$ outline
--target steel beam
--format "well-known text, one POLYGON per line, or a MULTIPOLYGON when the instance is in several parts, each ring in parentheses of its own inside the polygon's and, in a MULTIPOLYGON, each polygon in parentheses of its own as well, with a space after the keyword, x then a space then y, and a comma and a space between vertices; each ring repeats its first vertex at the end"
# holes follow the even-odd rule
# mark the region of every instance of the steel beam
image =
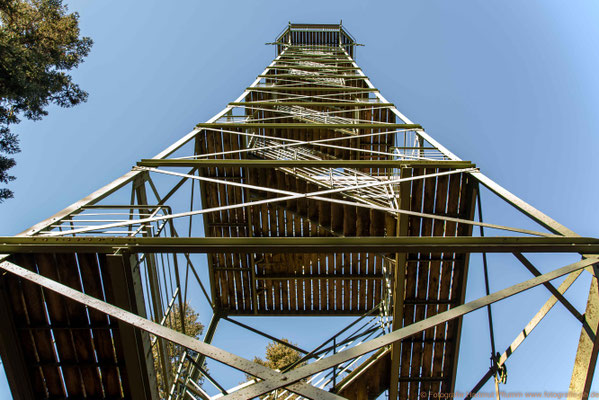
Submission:
POLYGON ((322 102, 306 100, 308 101, 287 101, 281 100, 277 101, 273 100, 266 100, 262 101, 256 101, 234 102, 229 103, 230 106, 244 106, 267 105, 271 106, 290 105, 313 106, 331 106, 338 107, 349 106, 351 107, 360 106, 394 107, 393 103, 381 102, 359 101, 339 101, 335 102, 331 101, 320 101, 322 102))
POLYGON ((590 395, 591 386, 596 366, 599 349, 599 288, 597 276, 597 268, 595 268, 595 273, 592 277, 584 319, 588 326, 582 328, 570 383, 568 391, 573 395, 567 398, 580 399, 587 399, 590 395))
POLYGON ((261 123, 249 122, 245 123, 223 122, 215 122, 213 123, 200 123, 195 126, 198 128, 257 128, 271 129, 275 128, 298 129, 314 129, 318 128, 339 129, 343 128, 362 129, 421 129, 421 126, 417 124, 403 124, 381 123, 297 123, 261 123))
MULTIPOLYGON (((204 343, 211 344, 222 315, 218 313, 214 313, 212 316, 205 335, 203 339, 204 343)), ((190 379, 195 382, 201 377, 200 372, 196 369, 190 374, 188 374, 188 378, 186 380, 190 379)), ((203 366, 205 362, 206 356, 200 353, 195 357, 195 361, 199 366, 203 366)), ((187 384, 184 385, 187 386, 187 384)))
POLYGON ((509 204, 523 213, 553 233, 569 236, 578 236, 576 233, 559 223, 516 196, 483 174, 475 171, 470 174, 478 180, 478 181, 509 204))
MULTIPOLYGON (((393 294, 393 306, 392 313, 393 317, 392 326, 392 330, 396 331, 404 326, 403 316, 405 297, 405 288, 407 261, 407 253, 403 252, 395 254, 395 264, 393 294)), ((390 383, 389 390, 389 399, 397 399, 399 394, 400 360, 401 343, 395 342, 391 347, 390 383)), ((400 190, 399 208, 410 209, 410 198, 411 190, 409 182, 405 182, 400 185, 399 192, 400 190)), ((408 216, 405 214, 397 214, 397 236, 408 236, 408 216)), ((412 174, 410 170, 403 168, 401 171, 401 178, 409 177, 412 174)))
MULTIPOLYGON (((269 70, 276 69, 289 69, 310 70, 320 70, 324 68, 320 67, 313 66, 297 65, 275 65, 271 67, 270 66, 269 70)), ((353 67, 332 67, 328 66, 324 69, 333 69, 337 71, 357 71, 362 70, 358 67, 359 68, 353 67)))
MULTIPOLYGON (((319 274, 302 275, 288 274, 279 274, 257 275, 255 277, 256 280, 294 280, 317 279, 344 280, 383 280, 385 276, 381 274, 361 275, 344 275, 324 274, 319 274)), ((236 270, 247 271, 247 269, 238 269, 236 270)))
POLYGON ((222 400, 243 400, 264 394, 305 378, 314 374, 373 351, 440 324, 460 317, 471 312, 529 289, 576 271, 581 270, 592 264, 599 262, 599 258, 590 258, 574 263, 512 286, 489 295, 480 298, 429 318, 415 323, 388 334, 319 360, 307 365, 278 376, 277 379, 267 380, 257 383, 223 397, 222 400))
MULTIPOLYGON (((586 323, 584 317, 580 313, 551 283, 547 282, 544 285, 564 306, 576 319, 583 323, 586 323)), ((514 253, 515 257, 535 276, 540 276, 541 272, 525 257, 520 253, 514 253)))
POLYGON ((385 253, 408 252, 440 253, 444 252, 459 253, 484 252, 510 253, 517 252, 578 253, 595 254, 599 253, 599 239, 580 237, 411 237, 242 237, 219 238, 215 237, 202 238, 160 237, 147 238, 143 237, 59 237, 38 236, 34 237, 0 237, 0 249, 6 253, 75 252, 86 252, 111 253, 119 249, 133 253, 154 252, 177 253, 250 253, 257 252, 280 253, 343 252, 376 252, 385 253))
MULTIPOLYGON (((498 362, 499 367, 505 364, 507 360, 525 340, 548 313, 558 301, 555 296, 551 296, 537 313, 500 356, 498 362)), ((490 368, 487 372, 467 395, 463 400, 471 400, 491 377, 495 375, 496 368, 490 368)), ((569 274, 559 287, 557 289, 559 293, 564 294, 581 274, 584 270, 579 270, 569 274)))
POLYGON ((469 161, 458 161, 442 160, 436 161, 414 160, 344 160, 340 159, 334 160, 273 160, 251 159, 165 159, 161 160, 147 159, 143 159, 136 165, 146 167, 236 167, 259 168, 307 168, 314 167, 337 168, 379 168, 390 167, 399 168, 403 167, 418 168, 474 168, 477 166, 469 161))
POLYGON ((366 88, 350 87, 324 87, 320 86, 306 87, 277 85, 275 86, 257 86, 252 88, 248 88, 248 90, 257 91, 281 91, 285 92, 292 91, 311 91, 344 92, 374 92, 379 90, 377 89, 366 88))
POLYGON ((368 77, 361 76, 357 74, 344 74, 322 75, 307 75, 285 74, 265 74, 257 76, 260 78, 273 78, 277 79, 282 78, 305 79, 324 78, 340 78, 350 80, 360 79, 364 79, 368 77))

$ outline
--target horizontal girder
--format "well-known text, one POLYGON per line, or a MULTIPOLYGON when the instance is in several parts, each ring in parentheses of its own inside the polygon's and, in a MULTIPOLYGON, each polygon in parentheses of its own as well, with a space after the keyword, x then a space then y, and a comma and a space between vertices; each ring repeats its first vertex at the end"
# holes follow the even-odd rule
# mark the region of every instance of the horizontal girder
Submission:
POLYGON ((88 252, 111 253, 119 249, 134 253, 154 252, 165 253, 251 253, 255 252, 278 253, 351 252, 416 252, 433 253, 448 252, 459 253, 482 252, 534 252, 599 254, 599 239, 583 237, 372 237, 231 237, 227 238, 211 237, 166 238, 156 237, 51 237, 39 236, 37 237, 0 237, 0 245, 4 253, 43 252, 88 252))

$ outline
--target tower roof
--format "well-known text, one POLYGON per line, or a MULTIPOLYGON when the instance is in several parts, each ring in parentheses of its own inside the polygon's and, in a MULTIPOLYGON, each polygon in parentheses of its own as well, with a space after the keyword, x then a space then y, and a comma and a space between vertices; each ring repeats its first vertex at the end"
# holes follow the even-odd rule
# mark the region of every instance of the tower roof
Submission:
POLYGON ((341 22, 338 24, 313 24, 293 23, 289 22, 288 26, 277 36, 275 44, 278 45, 277 55, 285 48, 285 45, 302 45, 318 47, 319 46, 341 46, 347 51, 349 55, 353 57, 354 46, 356 45, 354 37, 343 27, 341 22))

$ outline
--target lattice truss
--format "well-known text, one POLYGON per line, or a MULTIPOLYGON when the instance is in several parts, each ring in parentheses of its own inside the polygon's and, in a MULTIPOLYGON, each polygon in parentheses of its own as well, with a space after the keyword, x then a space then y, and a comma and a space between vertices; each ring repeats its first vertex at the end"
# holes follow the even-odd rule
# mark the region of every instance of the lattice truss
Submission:
MULTIPOLYGON (((144 159, 122 177, 15 238, 2 238, 5 249, 3 287, 0 311, 8 323, 2 328, 3 344, 12 339, 17 345, 2 351, 10 382, 35 399, 52 397, 242 399, 269 393, 271 399, 311 398, 315 399, 374 398, 388 390, 391 398, 416 398, 423 393, 435 394, 454 391, 462 315, 544 283, 552 294, 544 307, 494 364, 475 389, 500 372, 509 356, 558 300, 591 330, 597 328, 597 316, 582 316, 562 295, 587 266, 595 264, 598 240, 580 237, 516 197, 483 175, 472 162, 460 160, 397 110, 377 90, 354 61, 355 41, 340 25, 290 25, 276 40, 277 57, 240 97, 222 111, 152 159, 144 159), (281 372, 272 370, 210 345, 220 320, 230 321, 245 331, 279 340, 234 318, 238 316, 279 316, 331 315, 355 316, 355 321, 311 351, 286 343, 304 357, 281 372), (536 277, 464 305, 469 253, 512 252, 536 277), (483 221, 479 193, 483 186, 538 225, 507 226, 483 221), (183 308, 193 297, 201 296, 215 312, 202 340, 184 335, 183 308), (542 275, 521 252, 582 252, 583 260, 542 275), (236 388, 224 388, 205 366, 207 356, 257 378, 236 388), (565 274, 569 276, 557 289, 549 281, 565 274)), ((583 365, 594 340, 580 346, 576 365, 583 365)))

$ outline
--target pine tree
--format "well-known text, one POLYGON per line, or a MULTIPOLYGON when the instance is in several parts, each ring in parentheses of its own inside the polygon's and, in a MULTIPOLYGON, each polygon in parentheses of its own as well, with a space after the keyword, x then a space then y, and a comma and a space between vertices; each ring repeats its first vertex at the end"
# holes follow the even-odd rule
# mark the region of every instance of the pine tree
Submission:
MULTIPOLYGON (((185 329, 184 333, 188 336, 198 339, 203 332, 204 326, 198 320, 199 314, 186 302, 184 306, 184 323, 185 329)), ((167 357, 167 371, 171 378, 175 377, 181 358, 184 353, 185 349, 169 341, 164 340, 166 357, 167 357)), ((160 398, 167 398, 170 387, 168 387, 163 375, 163 371, 160 359, 158 343, 155 343, 152 349, 155 370, 160 398)), ((179 304, 174 304, 170 313, 166 321, 166 326, 179 332, 183 332, 183 327, 181 321, 179 304)))
MULTIPOLYGON (((18 136, 10 131, 10 125, 18 124, 22 117, 32 120, 38 120, 49 113, 45 109, 50 103, 63 107, 71 107, 87 100, 87 93, 72 81, 71 76, 64 72, 77 67, 89 53, 93 42, 89 37, 79 37, 78 13, 69 13, 62 0, 0 0, 0 183, 6 184, 15 179, 7 171, 15 165, 15 160, 2 154, 11 155, 20 152, 18 136)), ((13 192, 7 188, 0 188, 0 202, 13 196, 13 192)))
MULTIPOLYGON (((302 357, 298 351, 281 343, 273 341, 267 345, 266 349, 265 360, 258 357, 254 357, 254 362, 269 368, 277 370, 282 370, 287 367, 298 362, 302 357)), ((261 399, 265 400, 276 399, 275 395, 271 394, 261 396, 261 399)), ((285 398, 289 398, 289 400, 296 399, 298 396, 289 393, 289 397, 285 396, 285 398)), ((305 361, 294 366, 295 369, 306 364, 305 361)), ((280 341, 294 345, 287 339, 284 338, 280 341)), ((247 379, 251 380, 255 378, 246 375, 247 379)))

